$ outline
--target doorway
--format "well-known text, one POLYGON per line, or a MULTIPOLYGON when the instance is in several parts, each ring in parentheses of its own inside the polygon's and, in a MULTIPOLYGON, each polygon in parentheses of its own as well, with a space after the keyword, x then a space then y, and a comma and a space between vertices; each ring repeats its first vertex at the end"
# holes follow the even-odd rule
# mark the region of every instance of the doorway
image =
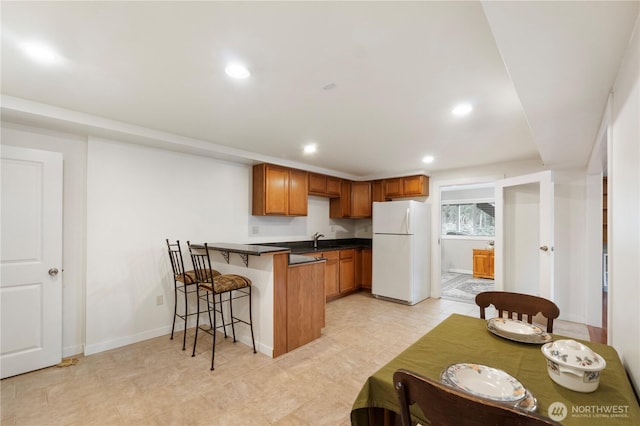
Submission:
POLYGON ((491 182, 483 183, 441 186, 440 191, 439 222, 440 260, 440 280, 441 298, 474 304, 477 293, 494 290, 493 269, 493 252, 495 217, 494 186, 491 182))

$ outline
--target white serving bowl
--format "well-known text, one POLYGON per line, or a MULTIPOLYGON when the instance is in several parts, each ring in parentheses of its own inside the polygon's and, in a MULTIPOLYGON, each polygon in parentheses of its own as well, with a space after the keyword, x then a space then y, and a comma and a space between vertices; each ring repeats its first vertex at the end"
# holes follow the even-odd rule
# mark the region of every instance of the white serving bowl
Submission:
POLYGON ((543 345, 541 349, 547 360, 547 370, 551 379, 558 384, 569 389, 580 392, 593 392, 599 387, 600 372, 605 368, 606 364, 605 360, 599 355, 586 346, 573 340, 558 340, 543 345))

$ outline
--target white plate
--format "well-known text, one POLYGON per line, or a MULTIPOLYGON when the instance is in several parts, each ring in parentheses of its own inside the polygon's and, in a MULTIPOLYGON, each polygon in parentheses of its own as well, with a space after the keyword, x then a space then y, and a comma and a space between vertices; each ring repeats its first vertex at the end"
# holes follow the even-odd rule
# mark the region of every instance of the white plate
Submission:
MULTIPOLYGON (((526 411, 533 412, 537 411, 537 400, 530 391, 526 388, 526 393, 524 398, 518 401, 512 402, 504 402, 503 404, 508 406, 512 406, 526 411)), ((441 382, 457 388, 446 376, 446 370, 443 370, 440 377, 441 382)))
POLYGON ((503 318, 493 318, 488 321, 496 328, 496 329, 504 333, 526 336, 531 336, 541 334, 542 330, 536 326, 523 321, 511 319, 503 318))
POLYGON ((449 366, 445 371, 445 375, 449 382, 455 386, 475 395, 497 401, 513 402, 521 400, 526 396, 526 389, 518 380, 501 370, 478 364, 462 363, 449 366))
POLYGON ((503 318, 493 318, 487 321, 487 329, 495 335, 518 342, 536 344, 544 344, 553 340, 552 336, 536 326, 522 321, 503 318))

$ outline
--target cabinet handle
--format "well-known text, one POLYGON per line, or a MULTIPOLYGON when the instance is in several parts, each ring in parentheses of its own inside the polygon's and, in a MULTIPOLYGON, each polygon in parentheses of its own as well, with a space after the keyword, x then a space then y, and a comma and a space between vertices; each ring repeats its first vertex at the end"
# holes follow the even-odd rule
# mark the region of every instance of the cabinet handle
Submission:
POLYGON ((545 246, 541 246, 538 248, 542 251, 547 252, 549 250, 548 246, 544 245, 545 246))

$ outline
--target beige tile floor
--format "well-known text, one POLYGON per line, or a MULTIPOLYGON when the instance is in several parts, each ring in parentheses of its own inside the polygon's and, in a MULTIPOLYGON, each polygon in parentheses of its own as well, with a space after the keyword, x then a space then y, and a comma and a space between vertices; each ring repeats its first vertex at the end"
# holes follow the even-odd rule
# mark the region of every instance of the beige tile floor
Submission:
MULTIPOLYGON (((413 307, 377 300, 367 293, 358 293, 327 304, 326 327, 321 338, 303 347, 275 359, 253 353, 247 345, 225 341, 216 348, 216 371, 210 372, 208 343, 199 343, 197 356, 192 358, 189 351, 181 351, 181 333, 172 341, 166 336, 81 358, 76 365, 62 368, 52 367, 0 381, 2 425, 301 425, 348 425, 352 403, 366 378, 453 312, 478 317, 478 309, 475 305, 440 299, 428 299, 413 307)), ((588 340, 588 331, 585 325, 558 321, 554 324, 556 333, 588 340)))

